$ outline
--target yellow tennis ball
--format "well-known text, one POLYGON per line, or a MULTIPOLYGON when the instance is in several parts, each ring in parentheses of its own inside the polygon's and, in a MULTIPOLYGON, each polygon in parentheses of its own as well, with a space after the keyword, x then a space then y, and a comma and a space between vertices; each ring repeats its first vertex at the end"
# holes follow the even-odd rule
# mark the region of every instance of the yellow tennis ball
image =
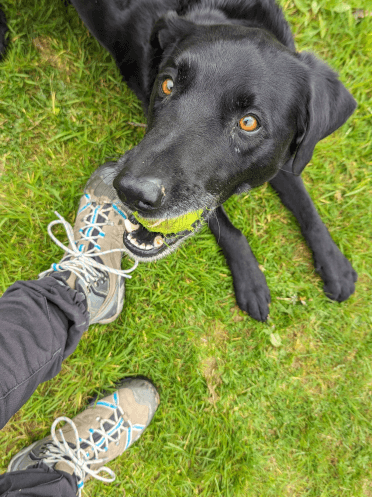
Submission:
POLYGON ((136 212, 133 213, 134 217, 148 230, 152 232, 158 232, 164 234, 178 233, 186 230, 190 231, 194 230, 193 224, 199 219, 200 219, 203 212, 203 209, 197 211, 191 212, 176 218, 164 219, 147 219, 142 217, 136 212))

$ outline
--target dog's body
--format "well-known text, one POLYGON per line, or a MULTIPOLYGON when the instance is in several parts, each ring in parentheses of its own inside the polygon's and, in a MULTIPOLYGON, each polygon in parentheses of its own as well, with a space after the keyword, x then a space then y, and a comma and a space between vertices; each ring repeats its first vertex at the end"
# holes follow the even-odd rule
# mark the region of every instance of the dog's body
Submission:
MULTIPOLYGON (((128 212, 138 211, 143 217, 158 219, 179 216, 188 212, 203 209, 205 218, 223 251, 231 269, 238 305, 257 320, 267 319, 270 295, 266 282, 246 239, 231 223, 221 206, 231 195, 245 191, 269 181, 284 203, 297 218, 304 236, 314 255, 315 266, 325 283, 324 290, 331 299, 343 301, 353 293, 356 273, 334 243, 306 191, 299 175, 311 158, 316 143, 342 125, 355 109, 355 101, 329 68, 308 53, 296 53, 290 29, 275 0, 86 0, 70 0, 89 30, 114 57, 125 81, 141 100, 148 115, 148 128, 144 139, 118 161, 114 185, 128 212)), ((123 238, 129 254, 140 260, 154 260, 168 253, 192 233, 184 233, 165 237, 137 226, 123 238)))

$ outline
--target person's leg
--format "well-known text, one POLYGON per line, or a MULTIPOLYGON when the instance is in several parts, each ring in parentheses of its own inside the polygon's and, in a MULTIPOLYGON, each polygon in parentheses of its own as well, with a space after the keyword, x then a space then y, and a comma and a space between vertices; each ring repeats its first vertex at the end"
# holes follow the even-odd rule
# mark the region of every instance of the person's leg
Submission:
POLYGON ((6 291, 0 301, 0 430, 10 418, 28 399, 39 384, 54 377, 60 370, 62 361, 74 351, 84 331, 93 323, 108 323, 114 320, 122 311, 124 296, 124 277, 128 277, 128 271, 120 270, 123 247, 123 236, 126 218, 112 185, 112 177, 115 173, 115 163, 108 163, 94 172, 87 184, 79 206, 74 229, 61 218, 47 227, 51 235, 51 225, 58 223, 63 223, 69 237, 69 247, 65 247, 54 238, 67 253, 60 263, 52 265, 51 269, 41 274, 40 280, 17 282, 6 291))
POLYGON ((39 384, 52 378, 60 371, 62 361, 74 351, 84 331, 89 327, 89 316, 86 310, 84 295, 65 285, 60 285, 56 278, 48 277, 35 281, 20 281, 11 286, 4 294, 0 300, 0 427, 1 430, 13 414, 17 412, 33 393, 39 384))
POLYGON ((136 441, 151 421, 160 402, 158 393, 150 381, 138 378, 127 378, 120 383, 117 390, 96 402, 92 401, 88 408, 73 419, 62 417, 55 420, 51 429, 51 435, 25 448, 13 457, 5 474, 0 476, 0 497, 14 497, 20 495, 36 497, 54 497, 58 496, 71 497, 80 496, 83 486, 89 477, 112 483, 116 478, 112 470, 103 465, 120 455, 136 441), (61 429, 56 428, 63 422, 67 422, 61 429))
POLYGON ((29 469, 12 473, 6 473, 0 476, 0 497, 17 497, 21 495, 25 497, 57 497, 61 496, 66 497, 76 497, 78 490, 78 486, 76 475, 54 470, 41 461, 29 469))

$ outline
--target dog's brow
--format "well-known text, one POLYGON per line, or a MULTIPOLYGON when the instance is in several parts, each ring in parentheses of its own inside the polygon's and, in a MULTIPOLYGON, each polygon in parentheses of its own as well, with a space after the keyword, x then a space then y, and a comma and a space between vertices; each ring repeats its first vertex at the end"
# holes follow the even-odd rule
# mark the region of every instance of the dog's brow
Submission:
POLYGON ((181 60, 178 66, 178 79, 180 83, 186 83, 191 80, 194 74, 195 76, 195 68, 187 61, 183 60, 182 62, 181 60))
POLYGON ((224 95, 221 101, 222 111, 225 115, 226 110, 228 112, 244 111, 250 109, 254 107, 256 103, 256 96, 252 93, 249 94, 244 92, 238 93, 233 92, 233 93, 224 95))
POLYGON ((186 61, 182 61, 178 66, 178 73, 180 78, 183 78, 187 73, 189 69, 189 65, 186 61))
POLYGON ((246 109, 254 106, 256 99, 254 94, 252 93, 248 95, 247 93, 243 93, 234 96, 234 100, 233 105, 238 109, 246 109))
POLYGON ((166 72, 167 69, 170 69, 177 70, 177 65, 175 61, 172 57, 170 57, 164 61, 159 69, 160 69, 159 73, 163 73, 166 72))

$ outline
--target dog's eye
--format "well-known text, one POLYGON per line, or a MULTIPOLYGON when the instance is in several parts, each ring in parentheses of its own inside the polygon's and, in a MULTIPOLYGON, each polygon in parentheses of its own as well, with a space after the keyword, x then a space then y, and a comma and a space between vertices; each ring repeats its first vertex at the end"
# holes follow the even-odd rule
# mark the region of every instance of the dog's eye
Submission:
POLYGON ((168 78, 164 80, 162 84, 162 90, 165 95, 169 95, 173 92, 172 91, 174 84, 172 79, 170 78, 168 78))
POLYGON ((257 119, 252 115, 247 115, 240 119, 239 124, 240 128, 245 131, 250 132, 255 131, 259 128, 259 124, 257 119))

